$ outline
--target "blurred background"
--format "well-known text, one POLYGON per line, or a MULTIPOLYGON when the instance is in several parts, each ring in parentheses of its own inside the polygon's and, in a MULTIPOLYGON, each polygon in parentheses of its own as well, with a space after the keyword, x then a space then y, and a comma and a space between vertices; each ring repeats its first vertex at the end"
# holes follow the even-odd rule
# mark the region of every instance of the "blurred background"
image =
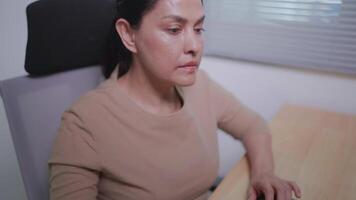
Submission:
MULTIPOLYGON (((207 71, 211 77, 233 93, 243 102, 259 113, 269 122, 282 106, 288 104, 297 104, 356 115, 356 0, 209 0, 205 0, 205 5, 207 18, 205 35, 206 47, 201 67, 207 71)), ((27 36, 26 7, 33 0, 1 0, 0 5, 0 80, 26 75, 24 68, 24 62, 27 36)), ((7 200, 21 200, 26 198, 12 142, 2 101, 0 99, 0 199, 7 200)), ((221 162, 219 175, 223 177, 236 162, 240 159, 244 152, 243 148, 239 142, 232 139, 229 135, 219 132, 221 162)))

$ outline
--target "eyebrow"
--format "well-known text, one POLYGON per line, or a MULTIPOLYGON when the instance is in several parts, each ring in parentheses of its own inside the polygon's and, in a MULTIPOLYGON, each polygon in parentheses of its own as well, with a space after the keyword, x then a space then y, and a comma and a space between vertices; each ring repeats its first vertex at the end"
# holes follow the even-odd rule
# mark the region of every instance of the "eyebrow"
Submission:
MULTIPOLYGON (((177 15, 170 15, 162 17, 162 19, 170 18, 178 22, 182 23, 186 23, 188 21, 187 19, 177 15)), ((205 15, 203 15, 203 16, 199 18, 195 24, 195 25, 203 22, 205 18, 205 15)))

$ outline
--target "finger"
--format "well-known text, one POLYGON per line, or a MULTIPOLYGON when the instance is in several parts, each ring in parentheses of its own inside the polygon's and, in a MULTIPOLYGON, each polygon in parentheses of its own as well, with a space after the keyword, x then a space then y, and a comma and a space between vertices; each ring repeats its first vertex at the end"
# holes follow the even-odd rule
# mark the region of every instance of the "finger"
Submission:
POLYGON ((273 187, 274 187, 277 198, 277 200, 287 200, 287 187, 285 187, 285 185, 275 182, 277 183, 274 183, 273 187))
POLYGON ((257 194, 256 190, 252 187, 250 187, 248 191, 248 200, 256 200, 257 198, 257 194))
POLYGON ((292 181, 288 181, 288 183, 291 187, 294 192, 294 193, 297 198, 301 198, 301 190, 297 184, 296 183, 292 181))
POLYGON ((274 191, 272 186, 270 185, 265 185, 262 190, 263 191, 265 196, 265 200, 274 200, 274 191))
POLYGON ((292 194, 292 187, 288 182, 286 183, 285 184, 286 192, 285 190, 286 194, 286 198, 287 200, 291 200, 293 195, 292 194))

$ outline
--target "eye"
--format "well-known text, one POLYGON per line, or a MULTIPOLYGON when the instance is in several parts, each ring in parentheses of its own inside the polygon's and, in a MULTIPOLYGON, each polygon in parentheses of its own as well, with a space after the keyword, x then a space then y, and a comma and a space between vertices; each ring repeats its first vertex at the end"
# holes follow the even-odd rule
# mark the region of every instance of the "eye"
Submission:
POLYGON ((171 28, 167 30, 169 31, 168 32, 172 34, 178 34, 180 32, 180 28, 171 28))
POLYGON ((195 30, 197 34, 201 34, 206 30, 203 28, 196 28, 195 30))

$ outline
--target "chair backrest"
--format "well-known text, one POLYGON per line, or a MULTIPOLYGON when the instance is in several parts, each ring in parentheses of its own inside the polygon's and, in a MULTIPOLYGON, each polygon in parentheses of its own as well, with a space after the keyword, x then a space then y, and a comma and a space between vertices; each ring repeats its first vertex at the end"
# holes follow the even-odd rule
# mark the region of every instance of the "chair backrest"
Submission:
POLYGON ((0 81, 0 92, 3 100, 14 145, 28 200, 48 200, 49 196, 48 167, 47 163, 52 147, 53 141, 60 123, 61 114, 68 108, 73 101, 89 90, 94 88, 104 79, 102 73, 101 68, 96 65, 91 67, 83 68, 60 73, 48 76, 38 77, 24 76, 2 81, 0 81))

